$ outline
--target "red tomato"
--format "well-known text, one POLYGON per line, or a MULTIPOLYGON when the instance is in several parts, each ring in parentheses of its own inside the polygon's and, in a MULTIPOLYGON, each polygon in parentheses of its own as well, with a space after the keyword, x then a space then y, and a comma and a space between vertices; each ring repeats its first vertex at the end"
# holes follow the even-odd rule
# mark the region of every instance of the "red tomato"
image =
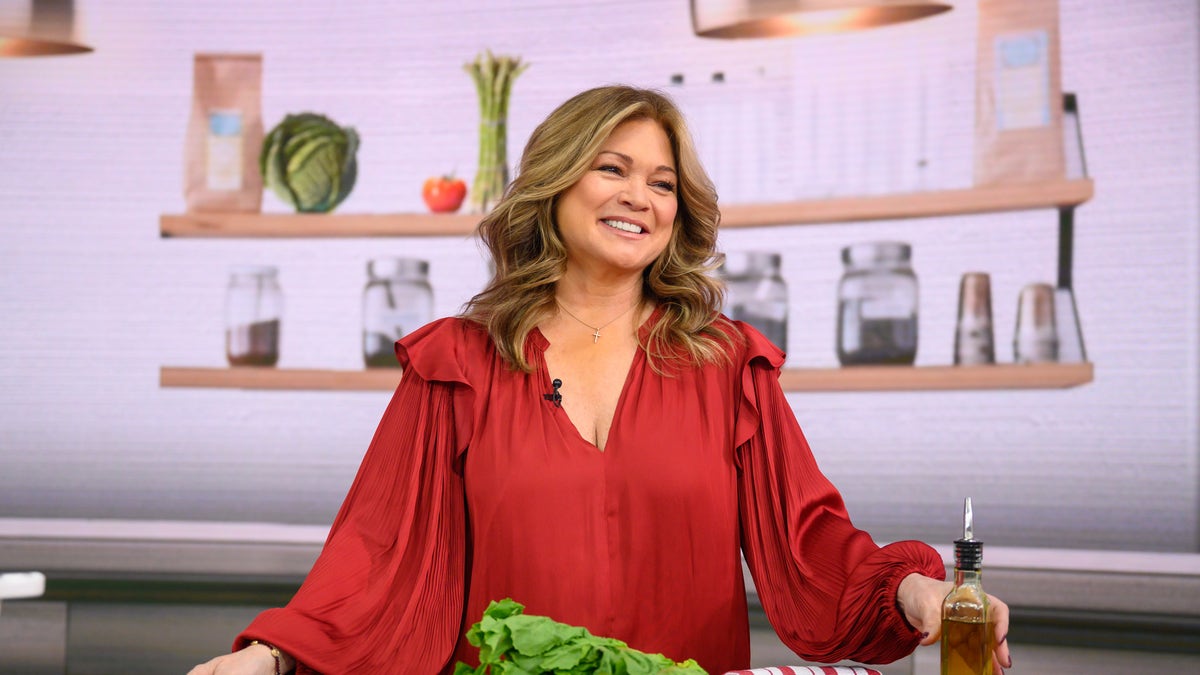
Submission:
POLYGON ((428 178, 424 183, 422 191, 423 199, 431 211, 437 213, 451 213, 456 211, 460 208, 466 194, 467 189, 464 181, 451 175, 428 178))

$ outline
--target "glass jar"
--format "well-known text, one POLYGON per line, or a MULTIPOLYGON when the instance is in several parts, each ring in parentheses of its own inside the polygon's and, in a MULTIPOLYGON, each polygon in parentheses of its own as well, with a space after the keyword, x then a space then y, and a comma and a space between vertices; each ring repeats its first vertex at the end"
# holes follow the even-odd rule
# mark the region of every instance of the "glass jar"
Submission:
POLYGON ((276 366, 279 356, 280 327, 283 305, 283 296, 278 280, 278 269, 272 266, 240 265, 231 268, 225 299, 226 355, 230 366, 276 366))
POLYGON ((749 251, 728 253, 717 274, 726 282, 726 313, 731 319, 745 322, 758 330, 780 349, 786 351, 787 341, 788 289, 780 273, 781 255, 774 252, 749 251))
POLYGON ((1034 283, 1024 287, 1019 294, 1016 325, 1014 332, 1014 363, 1042 363, 1058 361, 1059 345, 1055 306, 1055 290, 1053 286, 1043 283, 1034 283))
POLYGON ((366 367, 399 367, 394 350, 394 342, 432 320, 433 304, 432 289, 428 281, 428 261, 408 258, 376 258, 367 263, 368 281, 363 292, 363 359, 366 367))
POLYGON ((917 311, 918 307, 918 282, 911 266, 911 245, 897 242, 874 242, 852 245, 842 249, 844 272, 838 288, 837 354, 841 365, 880 364, 912 365, 915 361, 918 335, 917 311))

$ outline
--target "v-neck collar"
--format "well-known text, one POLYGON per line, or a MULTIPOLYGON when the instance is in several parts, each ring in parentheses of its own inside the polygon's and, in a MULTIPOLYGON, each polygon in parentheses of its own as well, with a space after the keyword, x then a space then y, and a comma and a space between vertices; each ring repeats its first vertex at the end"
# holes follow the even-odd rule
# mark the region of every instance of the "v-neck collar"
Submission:
MULTIPOLYGON (((609 424, 606 446, 602 449, 583 435, 562 406, 550 406, 550 413, 564 435, 572 436, 593 452, 606 456, 613 448, 613 440, 619 427, 618 423, 623 413, 629 388, 631 387, 636 373, 640 370, 646 357, 645 351, 642 347, 651 329, 660 318, 663 312, 663 305, 659 304, 638 328, 638 337, 639 345, 629 366, 609 424)), ((541 389, 549 390, 552 386, 548 365, 545 359, 545 352, 551 344, 538 327, 534 326, 526 343, 533 348, 536 358, 538 375, 542 378, 541 389)))

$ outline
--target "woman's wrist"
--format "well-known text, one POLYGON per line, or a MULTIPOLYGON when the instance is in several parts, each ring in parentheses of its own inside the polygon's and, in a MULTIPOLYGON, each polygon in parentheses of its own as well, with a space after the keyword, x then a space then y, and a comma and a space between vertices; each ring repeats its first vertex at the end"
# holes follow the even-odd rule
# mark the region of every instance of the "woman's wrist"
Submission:
POLYGON ((897 586, 896 603, 898 608, 902 614, 906 612, 913 603, 914 593, 914 586, 921 584, 924 580, 924 576, 916 572, 905 575, 897 586))
POLYGON ((932 636, 936 637, 940 630, 941 606, 943 600, 953 585, 919 573, 910 573, 903 578, 897 588, 896 601, 896 608, 902 618, 917 632, 922 634, 921 638, 923 645, 932 636))
POLYGON ((277 647, 272 644, 258 640, 252 640, 248 647, 260 646, 266 648, 268 655, 273 659, 273 671, 275 675, 280 675, 291 672, 295 664, 294 660, 277 647))

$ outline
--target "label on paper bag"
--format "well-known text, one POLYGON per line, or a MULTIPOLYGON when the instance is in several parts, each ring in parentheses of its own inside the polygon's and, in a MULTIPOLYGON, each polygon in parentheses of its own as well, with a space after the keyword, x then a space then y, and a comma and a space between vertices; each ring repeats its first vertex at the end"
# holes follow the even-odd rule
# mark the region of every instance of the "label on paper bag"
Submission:
POLYGON ((218 191, 239 190, 242 186, 243 142, 241 113, 235 110, 212 110, 209 114, 208 134, 206 141, 206 187, 210 190, 218 191))
POLYGON ((994 82, 996 110, 995 114, 997 131, 1046 126, 1051 125, 1050 81, 1048 51, 1048 35, 1044 30, 1030 33, 998 36, 995 41, 995 78, 994 82))

